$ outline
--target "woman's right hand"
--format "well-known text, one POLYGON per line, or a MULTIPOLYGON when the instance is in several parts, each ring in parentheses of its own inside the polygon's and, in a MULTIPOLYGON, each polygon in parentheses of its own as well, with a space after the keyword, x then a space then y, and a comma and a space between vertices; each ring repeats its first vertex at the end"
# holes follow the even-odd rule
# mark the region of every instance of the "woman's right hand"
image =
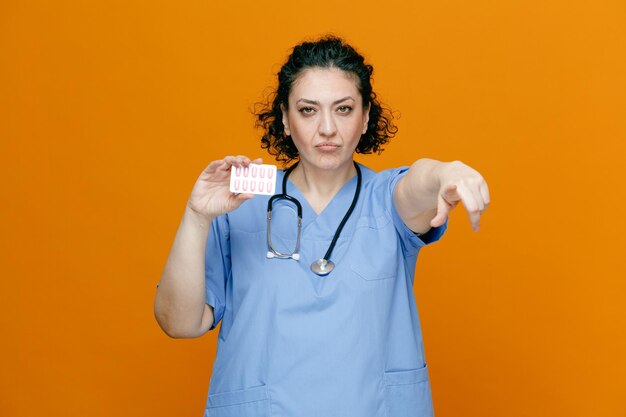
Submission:
POLYGON ((245 201, 255 196, 254 195, 245 193, 235 194, 230 191, 230 171, 232 166, 246 166, 252 163, 259 164, 263 163, 261 158, 253 160, 245 156, 228 156, 223 159, 211 162, 201 173, 194 186, 188 201, 188 207, 194 212, 206 218, 210 219, 229 212, 237 208, 245 201))

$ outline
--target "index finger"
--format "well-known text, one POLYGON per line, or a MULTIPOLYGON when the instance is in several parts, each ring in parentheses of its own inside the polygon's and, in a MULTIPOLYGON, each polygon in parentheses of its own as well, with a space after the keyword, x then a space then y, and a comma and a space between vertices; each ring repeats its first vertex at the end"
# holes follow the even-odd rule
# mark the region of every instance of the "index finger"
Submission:
POLYGON ((472 229, 475 231, 478 231, 480 224, 480 212, 478 204, 473 194, 466 187, 462 186, 461 187, 457 187, 457 191, 461 197, 461 200, 468 213, 472 229))

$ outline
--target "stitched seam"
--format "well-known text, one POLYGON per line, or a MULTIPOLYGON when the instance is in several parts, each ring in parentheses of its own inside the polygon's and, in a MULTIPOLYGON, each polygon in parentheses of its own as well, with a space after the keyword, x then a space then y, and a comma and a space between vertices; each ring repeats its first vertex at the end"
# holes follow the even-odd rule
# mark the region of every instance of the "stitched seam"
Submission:
POLYGON ((270 400, 266 398, 264 399, 256 400, 246 401, 238 403, 230 404, 223 405, 209 406, 206 408, 212 409, 225 407, 229 407, 238 406, 244 404, 249 404, 251 403, 264 401, 268 401, 270 400))
POLYGON ((419 380, 415 382, 401 383, 387 384, 384 386, 389 387, 399 386, 410 385, 414 385, 428 381, 428 379, 422 379, 424 380, 419 380))

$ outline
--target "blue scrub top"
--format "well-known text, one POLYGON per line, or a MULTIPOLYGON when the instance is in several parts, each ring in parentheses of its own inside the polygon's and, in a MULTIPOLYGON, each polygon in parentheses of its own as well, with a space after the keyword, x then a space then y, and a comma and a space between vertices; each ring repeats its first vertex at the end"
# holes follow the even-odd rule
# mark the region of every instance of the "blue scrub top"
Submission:
MULTIPOLYGON (((287 180, 287 192, 302 203, 303 213, 300 260, 267 258, 267 196, 256 196, 234 211, 215 219, 211 226, 206 249, 206 303, 214 307, 215 325, 221 321, 216 358, 213 367, 204 417, 424 417, 433 415, 431 393, 413 287, 415 264, 419 250, 425 245, 437 241, 447 228, 447 222, 419 237, 402 222, 393 202, 393 188, 409 168, 403 167, 377 173, 360 165, 362 173, 362 189, 355 209, 345 226, 330 257, 336 268, 327 276, 321 277, 310 271, 310 264, 324 255, 341 220, 351 204, 356 188, 356 176, 346 183, 318 216, 294 184, 287 180)), ((272 243, 279 252, 291 252, 295 248, 297 229, 296 206, 283 200, 274 204, 272 219, 272 243)), ((277 178, 278 192, 284 173, 279 170, 277 178)))

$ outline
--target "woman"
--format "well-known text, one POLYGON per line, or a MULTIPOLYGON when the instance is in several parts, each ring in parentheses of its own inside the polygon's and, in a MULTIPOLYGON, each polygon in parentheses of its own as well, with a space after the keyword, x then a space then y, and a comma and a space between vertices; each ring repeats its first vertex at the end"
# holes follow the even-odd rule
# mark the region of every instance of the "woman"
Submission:
POLYGON ((277 93, 270 107, 258 114, 260 124, 266 128, 262 143, 278 160, 298 162, 277 176, 277 189, 300 201, 303 221, 298 232, 297 203, 283 198, 273 202, 269 234, 267 215, 269 197, 229 192, 230 169, 263 162, 233 155, 209 164, 194 186, 161 279, 155 302, 155 317, 165 332, 172 337, 199 337, 222 321, 205 416, 279 416, 310 417, 350 416, 422 417, 434 414, 419 322, 412 288, 416 259, 420 248, 439 239, 446 228, 448 213, 462 200, 474 230, 478 230, 480 216, 490 202, 487 184, 477 171, 458 161, 446 163, 422 158, 410 166, 377 173, 352 161, 354 152, 367 153, 377 151, 396 132, 388 115, 384 112, 371 89, 371 68, 353 48, 333 36, 297 45, 280 72, 277 93), (299 246, 298 256, 288 256, 299 246))

